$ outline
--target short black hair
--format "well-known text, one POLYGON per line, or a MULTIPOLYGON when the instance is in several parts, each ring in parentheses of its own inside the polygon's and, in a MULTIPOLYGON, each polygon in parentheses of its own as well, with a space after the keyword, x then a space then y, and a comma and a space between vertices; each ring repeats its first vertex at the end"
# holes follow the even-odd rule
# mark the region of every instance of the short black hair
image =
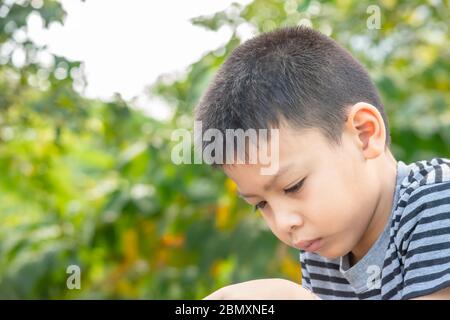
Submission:
MULTIPOLYGON (((282 118, 295 128, 318 128, 332 145, 340 145, 342 132, 347 115, 347 108, 360 101, 369 103, 378 109, 383 119, 386 129, 385 148, 389 148, 391 141, 387 116, 376 88, 363 66, 345 49, 332 39, 311 28, 300 26, 290 26, 276 29, 270 32, 260 34, 235 48, 216 74, 196 108, 196 120, 201 121, 203 131, 212 128, 217 129, 225 135, 225 129, 266 129, 278 127, 282 118)), ((207 144, 203 143, 202 151, 207 144)))

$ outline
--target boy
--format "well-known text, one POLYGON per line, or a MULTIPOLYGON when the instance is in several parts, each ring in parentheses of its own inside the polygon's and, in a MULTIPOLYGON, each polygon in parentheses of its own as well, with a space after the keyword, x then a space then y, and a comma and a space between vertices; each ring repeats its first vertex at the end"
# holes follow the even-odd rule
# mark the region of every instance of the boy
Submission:
MULTIPOLYGON (((237 159, 248 159, 251 144, 245 144, 245 150, 232 155, 233 162, 216 162, 237 185, 240 196, 259 210, 273 233, 287 245, 299 249, 302 271, 302 285, 281 279, 260 279, 228 286, 208 295, 209 299, 450 299, 450 160, 441 158, 407 164, 395 160, 390 150, 390 137, 388 121, 376 89, 363 67, 344 49, 331 39, 312 29, 301 27, 287 27, 258 36, 237 47, 221 68, 198 105, 196 117, 205 130, 214 129, 225 134, 227 129, 278 129, 268 140, 278 138, 278 169, 275 174, 263 175, 261 162, 243 163, 237 159)), ((222 156, 229 159, 228 147, 222 156)))

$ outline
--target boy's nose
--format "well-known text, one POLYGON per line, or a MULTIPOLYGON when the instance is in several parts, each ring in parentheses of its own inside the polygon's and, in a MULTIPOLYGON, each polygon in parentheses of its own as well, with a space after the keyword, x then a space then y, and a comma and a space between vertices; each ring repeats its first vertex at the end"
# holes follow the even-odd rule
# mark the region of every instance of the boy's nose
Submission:
POLYGON ((303 220, 302 216, 298 212, 292 211, 282 210, 284 211, 278 211, 275 215, 275 222, 277 229, 285 233, 291 233, 302 226, 303 224, 303 220))

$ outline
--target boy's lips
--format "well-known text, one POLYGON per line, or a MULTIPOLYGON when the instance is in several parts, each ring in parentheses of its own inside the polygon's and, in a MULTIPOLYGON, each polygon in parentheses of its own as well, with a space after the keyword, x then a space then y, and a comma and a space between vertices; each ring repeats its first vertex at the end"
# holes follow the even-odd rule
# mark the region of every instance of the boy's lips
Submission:
POLYGON ((322 238, 318 238, 310 240, 299 241, 294 244, 295 247, 302 250, 310 252, 317 251, 322 245, 322 238))

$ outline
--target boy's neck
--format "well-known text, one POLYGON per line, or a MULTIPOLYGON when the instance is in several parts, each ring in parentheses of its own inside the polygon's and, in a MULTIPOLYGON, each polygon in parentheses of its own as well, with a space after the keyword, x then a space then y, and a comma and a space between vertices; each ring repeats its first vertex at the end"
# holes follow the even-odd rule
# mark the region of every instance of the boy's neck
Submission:
POLYGON ((397 170, 397 162, 389 150, 385 154, 384 160, 381 164, 380 172, 383 172, 380 189, 381 190, 376 207, 369 222, 367 229, 356 246, 352 250, 349 255, 349 260, 350 266, 352 266, 362 259, 379 237, 383 231, 390 216, 392 209, 394 193, 395 193, 397 170))

